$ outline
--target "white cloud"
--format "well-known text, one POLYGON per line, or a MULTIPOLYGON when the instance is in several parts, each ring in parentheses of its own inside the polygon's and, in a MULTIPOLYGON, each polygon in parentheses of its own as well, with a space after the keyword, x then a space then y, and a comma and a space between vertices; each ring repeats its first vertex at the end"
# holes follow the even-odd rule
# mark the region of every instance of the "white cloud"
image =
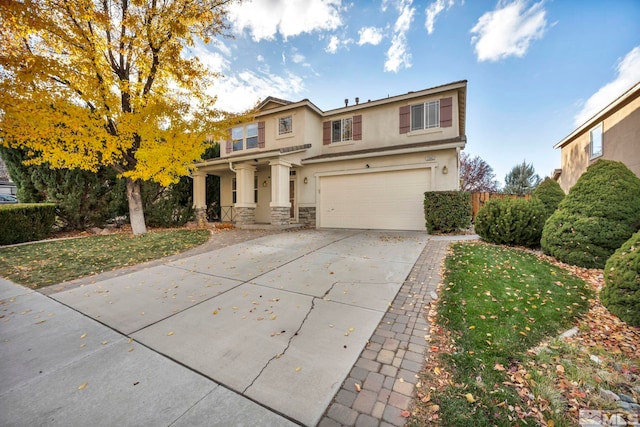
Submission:
POLYGON ((370 44, 374 45, 378 45, 381 41, 383 37, 382 30, 375 27, 364 27, 359 30, 359 41, 356 43, 359 45, 370 44))
POLYGON ((407 50, 406 36, 403 34, 397 34, 393 36, 391 47, 387 50, 387 59, 384 65, 384 71, 389 71, 396 72, 403 67, 407 68, 411 67, 411 55, 407 50))
POLYGON ((411 67, 411 55, 408 51, 406 33, 410 28, 414 16, 415 10, 412 6, 412 0, 404 0, 397 3, 397 7, 399 14, 394 26, 394 34, 392 38, 392 42, 387 52, 386 59, 384 66, 385 71, 398 72, 402 67, 407 68, 411 67))
POLYGON ((258 54, 256 58, 257 61, 260 62, 264 62, 265 60, 266 59, 262 56, 264 55, 258 54))
POLYGON ((298 52, 294 52, 291 56, 291 58, 294 63, 299 64, 304 63, 305 59, 305 56, 298 52))
POLYGON ((640 81, 640 45, 627 52, 626 56, 619 61, 616 67, 617 75, 613 80, 602 87, 587 100, 582 109, 574 118, 574 124, 577 128, 600 111, 634 85, 640 81))
POLYGON ((534 4, 527 9, 527 0, 516 0, 510 3, 500 2, 494 11, 487 12, 481 16, 475 26, 471 29, 472 37, 472 44, 474 44, 478 61, 496 61, 511 56, 522 57, 528 49, 531 42, 542 37, 547 27, 546 12, 543 6, 543 1, 534 4))
POLYGON ((254 0, 249 0, 234 4, 229 8, 229 18, 236 31, 242 32, 246 29, 250 31, 254 41, 271 40, 279 33, 282 37, 286 38, 316 31, 333 30, 339 27, 343 23, 340 15, 341 7, 341 0, 272 0, 268 1, 254 0))
POLYGON ((219 79, 217 85, 211 89, 212 94, 217 96, 216 107, 224 111, 239 112, 254 107, 259 100, 263 100, 268 96, 272 96, 297 101, 305 88, 303 78, 290 72, 286 72, 282 75, 261 71, 245 70, 237 74, 219 79))
MULTIPOLYGON (((217 73, 221 72, 228 67, 230 62, 224 55, 219 52, 213 52, 207 49, 208 48, 198 42, 195 46, 191 47, 187 50, 189 57, 197 57, 202 64, 212 71, 217 73)), ((217 45, 215 47, 220 48, 217 45)))
MULTIPOLYGON (((445 0, 436 0, 427 7, 426 12, 426 17, 425 26, 428 34, 432 34, 434 30, 435 20, 438 15, 445 10, 445 0)), ((448 0, 446 6, 446 10, 453 6, 455 2, 452 0, 448 0)))
POLYGON ((329 38, 329 42, 325 49, 327 53, 335 54, 341 46, 346 48, 349 44, 354 43, 354 40, 350 38, 343 39, 341 40, 337 35, 333 35, 329 38))

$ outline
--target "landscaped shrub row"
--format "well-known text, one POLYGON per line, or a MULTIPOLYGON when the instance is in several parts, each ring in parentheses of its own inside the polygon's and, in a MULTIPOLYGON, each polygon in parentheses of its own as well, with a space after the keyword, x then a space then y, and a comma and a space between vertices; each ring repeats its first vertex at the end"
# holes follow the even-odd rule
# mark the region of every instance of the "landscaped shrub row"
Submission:
POLYGON ((43 239, 49 235, 52 230, 55 220, 55 204, 17 204, 15 205, 6 205, 0 207, 0 244, 5 245, 25 242, 43 239))
POLYGON ((468 228, 471 223, 472 211, 471 198, 471 194, 467 192, 453 191, 442 191, 438 192, 425 192, 424 208, 427 232, 432 233, 449 233, 468 228))
POLYGON ((539 244, 546 217, 544 204, 536 198, 527 199, 517 198, 507 198, 503 199, 490 199, 477 214, 475 220, 475 231, 483 240, 497 244, 516 245, 531 247, 539 244))
POLYGON ((589 268, 604 268, 606 260, 626 241, 634 234, 640 224, 640 179, 621 162, 600 160, 590 166, 560 203, 557 209, 546 222, 541 239, 541 245, 544 252, 566 263, 589 268))
POLYGON ((613 313, 629 324, 635 326, 640 326, 640 232, 637 232, 614 253, 607 261, 604 270, 605 285, 600 294, 601 302, 613 313))
POLYGON ((538 185, 532 194, 532 196, 537 198, 544 204, 546 213, 546 218, 550 217, 554 213, 558 206, 565 196, 564 192, 558 183, 553 179, 548 177, 538 185))

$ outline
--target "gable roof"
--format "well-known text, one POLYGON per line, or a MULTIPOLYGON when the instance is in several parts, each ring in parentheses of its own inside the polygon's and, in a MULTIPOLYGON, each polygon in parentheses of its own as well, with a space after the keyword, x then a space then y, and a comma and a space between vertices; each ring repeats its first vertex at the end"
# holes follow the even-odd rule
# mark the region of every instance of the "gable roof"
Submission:
POLYGON ((567 145, 586 130, 589 129, 599 122, 627 104, 636 98, 640 96, 640 80, 629 89, 616 99, 576 129, 558 143, 554 145, 553 149, 561 148, 567 145))
POLYGON ((467 80, 461 80, 417 91, 410 91, 405 94, 388 97, 345 106, 340 108, 323 111, 307 99, 295 102, 285 100, 269 96, 256 107, 260 111, 255 115, 258 117, 270 114, 284 112, 301 107, 306 107, 311 109, 321 116, 325 117, 378 106, 390 103, 399 102, 447 91, 456 90, 458 91, 460 135, 465 135, 466 103, 466 96, 467 80), (269 104, 277 104, 272 106, 269 104))

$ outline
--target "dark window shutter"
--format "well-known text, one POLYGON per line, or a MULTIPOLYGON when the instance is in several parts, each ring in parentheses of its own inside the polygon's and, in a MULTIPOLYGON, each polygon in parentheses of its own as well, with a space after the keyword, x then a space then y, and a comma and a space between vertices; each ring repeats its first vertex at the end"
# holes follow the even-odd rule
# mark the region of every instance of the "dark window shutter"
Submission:
POLYGON ((400 107, 399 112, 399 130, 400 134, 408 133, 410 130, 410 105, 400 107))
POLYGON ((355 115, 357 116, 353 116, 353 140, 361 140, 362 138, 362 115, 355 115))
POLYGON ((452 97, 440 99, 440 127, 452 127, 452 97))
POLYGON ((329 145, 331 142, 331 123, 330 121, 326 121, 324 122, 323 123, 323 145, 329 145))
POLYGON ((226 142, 226 152, 227 154, 231 153, 233 149, 232 144, 231 129, 229 129, 226 142))
POLYGON ((258 148, 264 148, 265 146, 265 123, 264 121, 260 121, 259 123, 258 121, 258 148))

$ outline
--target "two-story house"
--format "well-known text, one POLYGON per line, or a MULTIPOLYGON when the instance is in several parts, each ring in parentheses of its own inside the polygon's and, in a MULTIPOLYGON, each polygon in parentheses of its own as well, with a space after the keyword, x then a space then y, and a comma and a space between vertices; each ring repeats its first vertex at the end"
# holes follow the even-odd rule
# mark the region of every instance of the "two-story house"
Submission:
POLYGON ((324 112, 308 100, 292 102, 270 97, 261 103, 253 121, 230 129, 229 140, 221 142, 221 157, 197 163, 197 171, 193 173, 194 189, 194 205, 199 216, 206 209, 205 190, 206 175, 219 175, 221 206, 233 209, 236 224, 270 224, 274 226, 285 226, 291 223, 302 223, 322 228, 425 230, 424 191, 459 190, 459 151, 465 147, 466 80, 377 100, 345 102, 345 106, 324 112))
POLYGON ((555 145, 554 149, 561 149, 561 169, 554 170, 554 177, 566 194, 590 164, 600 159, 614 160, 623 162, 633 172, 640 177, 640 81, 592 117, 555 145))

